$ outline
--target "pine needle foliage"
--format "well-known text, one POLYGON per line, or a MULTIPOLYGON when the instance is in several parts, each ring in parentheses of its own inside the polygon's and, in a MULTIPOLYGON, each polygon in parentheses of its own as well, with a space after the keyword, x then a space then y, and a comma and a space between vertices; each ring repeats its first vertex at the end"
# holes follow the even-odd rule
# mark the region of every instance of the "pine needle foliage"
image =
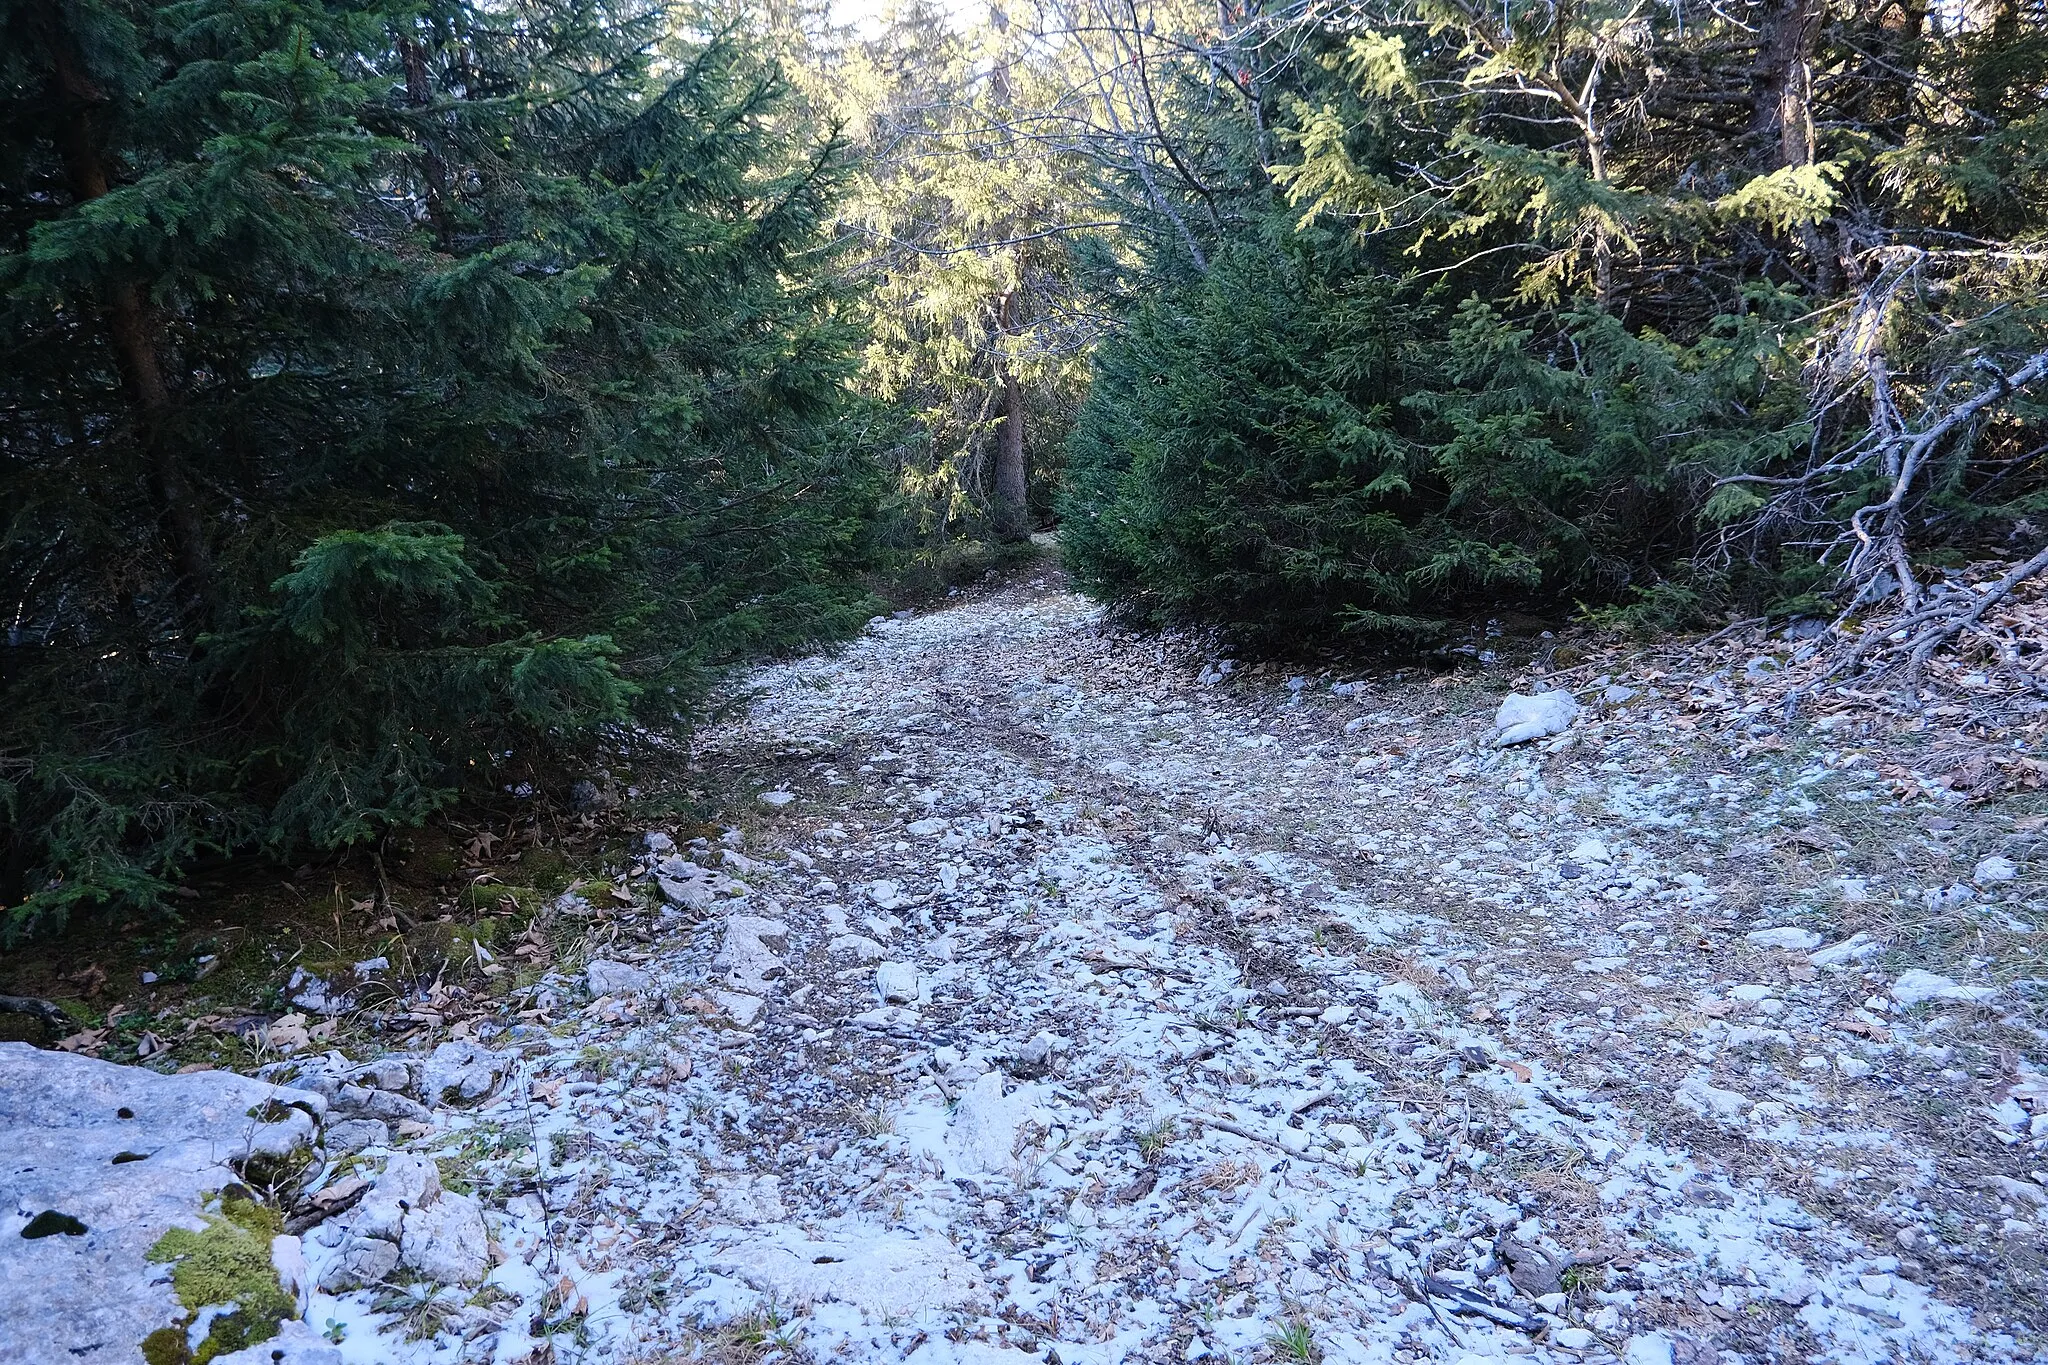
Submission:
POLYGON ((6 0, 0 15, 0 489, 9 620, 0 739, 5 934, 53 929, 76 909, 156 904, 196 854, 263 848, 279 854, 360 844, 521 773, 569 760, 615 723, 686 720, 712 669, 747 653, 833 639, 865 617, 866 526, 877 492, 873 461, 837 424, 860 343, 826 274, 825 220, 847 170, 839 143, 790 124, 784 82, 739 18, 636 1, 6 0))
POLYGON ((2041 92, 2048 54, 2039 10, 1999 1, 1940 12, 1852 0, 1474 5, 1461 0, 1346 0, 1312 7, 1223 7, 1212 19, 1162 3, 1132 28, 1179 19, 1152 70, 1165 146, 1199 192, 1178 214, 1189 249, 1149 253, 1107 296, 1121 312, 1073 440, 1065 516, 1069 559, 1089 589, 1144 616, 1210 616, 1288 643, 1343 629, 1414 638, 1466 613, 1510 605, 1666 626, 1708 609, 1841 610, 1896 594, 1917 608, 1916 554, 2034 555, 2048 498, 2041 425, 2048 394, 2041 92))

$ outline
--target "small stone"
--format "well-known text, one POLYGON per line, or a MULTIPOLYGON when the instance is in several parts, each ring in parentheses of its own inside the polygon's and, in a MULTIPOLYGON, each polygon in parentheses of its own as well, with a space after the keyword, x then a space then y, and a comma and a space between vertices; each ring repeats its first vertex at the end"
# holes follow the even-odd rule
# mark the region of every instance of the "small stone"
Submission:
POLYGON ((920 991, 918 970, 912 964, 896 961, 885 961, 878 965, 876 971, 876 989, 885 1004, 912 1004, 918 1002, 920 991))
POLYGON ((673 852, 676 847, 674 839, 669 835, 660 831, 649 831, 644 836, 645 847, 651 853, 657 855, 673 852))
POLYGON ((1496 747, 1506 747, 1562 732, 1569 727, 1580 711, 1571 693, 1560 689, 1533 696, 1510 694, 1501 704, 1495 716, 1496 747))
POLYGON ((1749 942, 1759 947, 1780 949, 1798 952, 1808 952, 1819 947, 1823 941, 1821 935, 1810 930, 1793 926, 1783 926, 1762 929, 1749 932, 1746 937, 1749 942))
POLYGON ((939 817, 929 817, 912 822, 906 826, 906 832, 916 837, 931 837, 945 832, 949 826, 949 821, 939 817))
POLYGON ((2011 881, 2018 877, 2018 866, 2012 859, 1994 854, 1979 861, 1973 871, 1972 880, 1980 886, 2011 881))
POLYGON ((798 799, 795 794, 784 790, 774 790, 760 793, 757 798, 761 804, 771 809, 779 810, 792 804, 798 799))
POLYGON ((1846 1078, 1858 1079, 1872 1075, 1874 1068, 1870 1063, 1860 1058, 1844 1053, 1837 1053, 1833 1059, 1836 1072, 1846 1078))
POLYGON ((1356 1012, 1351 1005, 1337 1004, 1324 1009, 1318 1017, 1320 1022, 1327 1025, 1339 1025, 1349 1022, 1356 1012))
POLYGON ((1570 854, 1571 861, 1581 864, 1608 864, 1611 860, 1611 851, 1605 843, 1597 839, 1588 838, 1575 845, 1570 854))
POLYGON ((651 987, 652 977, 646 970, 631 965, 610 960, 600 959, 589 963, 586 969, 586 979, 592 996, 616 995, 629 996, 643 994, 651 987))
POLYGON ((1889 996, 1900 1005, 1912 1006, 1936 999, 1971 1003, 1987 1000, 1997 995, 1997 988, 1992 986, 1973 987, 1960 985, 1951 978, 1921 969, 1911 969, 1901 974, 1890 987, 1889 996))
POLYGON ((1551 1338, 1557 1345, 1566 1349, 1581 1351, 1590 1349, 1598 1339, 1591 1330, 1579 1327, 1565 1327, 1553 1332, 1551 1338))

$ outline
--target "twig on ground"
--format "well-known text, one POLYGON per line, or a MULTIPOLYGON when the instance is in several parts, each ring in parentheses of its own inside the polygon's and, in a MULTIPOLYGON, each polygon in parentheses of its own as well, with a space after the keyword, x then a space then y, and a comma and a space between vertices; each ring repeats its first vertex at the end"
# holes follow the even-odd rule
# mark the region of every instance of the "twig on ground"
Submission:
POLYGON ((78 1027, 77 1022, 54 1002, 35 997, 0 995, 0 1013, 26 1014, 38 1018, 53 1036, 62 1036, 74 1032, 78 1027))

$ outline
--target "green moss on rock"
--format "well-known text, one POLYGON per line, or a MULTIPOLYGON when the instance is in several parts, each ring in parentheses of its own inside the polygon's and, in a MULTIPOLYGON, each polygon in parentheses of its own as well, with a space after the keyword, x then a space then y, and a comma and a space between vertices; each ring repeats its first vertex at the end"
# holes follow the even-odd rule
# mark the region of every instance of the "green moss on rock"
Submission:
POLYGON ((296 1314, 296 1304, 279 1279, 270 1257, 270 1240, 282 1232, 282 1217, 274 1210, 252 1201, 229 1197, 218 1214, 207 1214, 205 1229, 172 1228, 147 1253, 151 1262, 173 1263, 172 1282, 181 1303, 194 1314, 208 1306, 234 1304, 238 1310, 215 1317, 205 1340, 187 1357, 182 1330, 165 1328, 144 1340, 144 1356, 151 1365, 197 1365, 275 1336, 279 1322, 296 1314), (166 1333, 177 1335, 175 1344, 167 1340, 166 1333))

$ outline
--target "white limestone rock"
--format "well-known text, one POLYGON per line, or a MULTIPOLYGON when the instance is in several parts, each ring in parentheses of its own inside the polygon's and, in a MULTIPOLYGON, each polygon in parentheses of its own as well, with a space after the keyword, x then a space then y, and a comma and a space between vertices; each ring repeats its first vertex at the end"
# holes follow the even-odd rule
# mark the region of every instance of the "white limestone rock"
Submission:
POLYGON ((1580 708, 1570 692, 1555 690, 1535 695, 1511 694, 1501 703, 1495 718, 1496 747, 1507 747, 1564 732, 1578 716, 1580 708))
POLYGON ((883 961, 876 968, 876 990, 885 1004, 915 1004, 920 998, 919 973, 914 965, 899 961, 883 961))
POLYGON ((1822 936, 1812 931, 1794 926, 1780 926, 1751 931, 1745 936, 1750 943, 1759 947, 1779 949, 1798 952, 1808 952, 1819 947, 1822 942, 1822 936))
POLYGON ((1901 974, 1889 989, 1890 998, 1902 1005, 1911 1006, 1935 1000, 1963 1003, 1979 1003, 1995 997, 1999 992, 1996 986, 1964 986, 1948 977, 1922 969, 1911 969, 1901 974))
POLYGON ((0 1044, 0 1286, 0 1365, 38 1365, 51 1359, 95 1365, 128 1365, 143 1337, 184 1314, 170 1287, 146 1260, 147 1251, 173 1226, 196 1226, 203 1195, 238 1179, 230 1164, 258 1154, 285 1158, 312 1145, 325 1097, 219 1070, 173 1076, 7 1041, 0 1044), (86 1228, 80 1235, 21 1236, 23 1229, 45 1210, 64 1215, 86 1228))
POLYGON ((473 1043, 451 1041, 440 1044, 420 1064, 420 1094, 427 1106, 474 1105, 492 1094, 511 1067, 511 1057, 473 1043))
POLYGON ((586 982, 592 996, 637 996, 645 993, 652 987, 652 976, 642 968, 611 960, 599 959, 590 962, 586 968, 586 982))
POLYGON ((304 1321, 291 1320, 281 1324, 275 1336, 232 1353, 215 1357, 212 1365, 343 1365, 344 1358, 339 1350, 321 1337, 304 1321))
POLYGON ((716 1265, 732 1270, 773 1301, 802 1309, 826 1302, 846 1304, 879 1321, 914 1320, 924 1313, 969 1306, 982 1296, 982 1284, 974 1266, 943 1238, 921 1238, 893 1228, 846 1223, 811 1236, 785 1226, 722 1253, 716 1265))

